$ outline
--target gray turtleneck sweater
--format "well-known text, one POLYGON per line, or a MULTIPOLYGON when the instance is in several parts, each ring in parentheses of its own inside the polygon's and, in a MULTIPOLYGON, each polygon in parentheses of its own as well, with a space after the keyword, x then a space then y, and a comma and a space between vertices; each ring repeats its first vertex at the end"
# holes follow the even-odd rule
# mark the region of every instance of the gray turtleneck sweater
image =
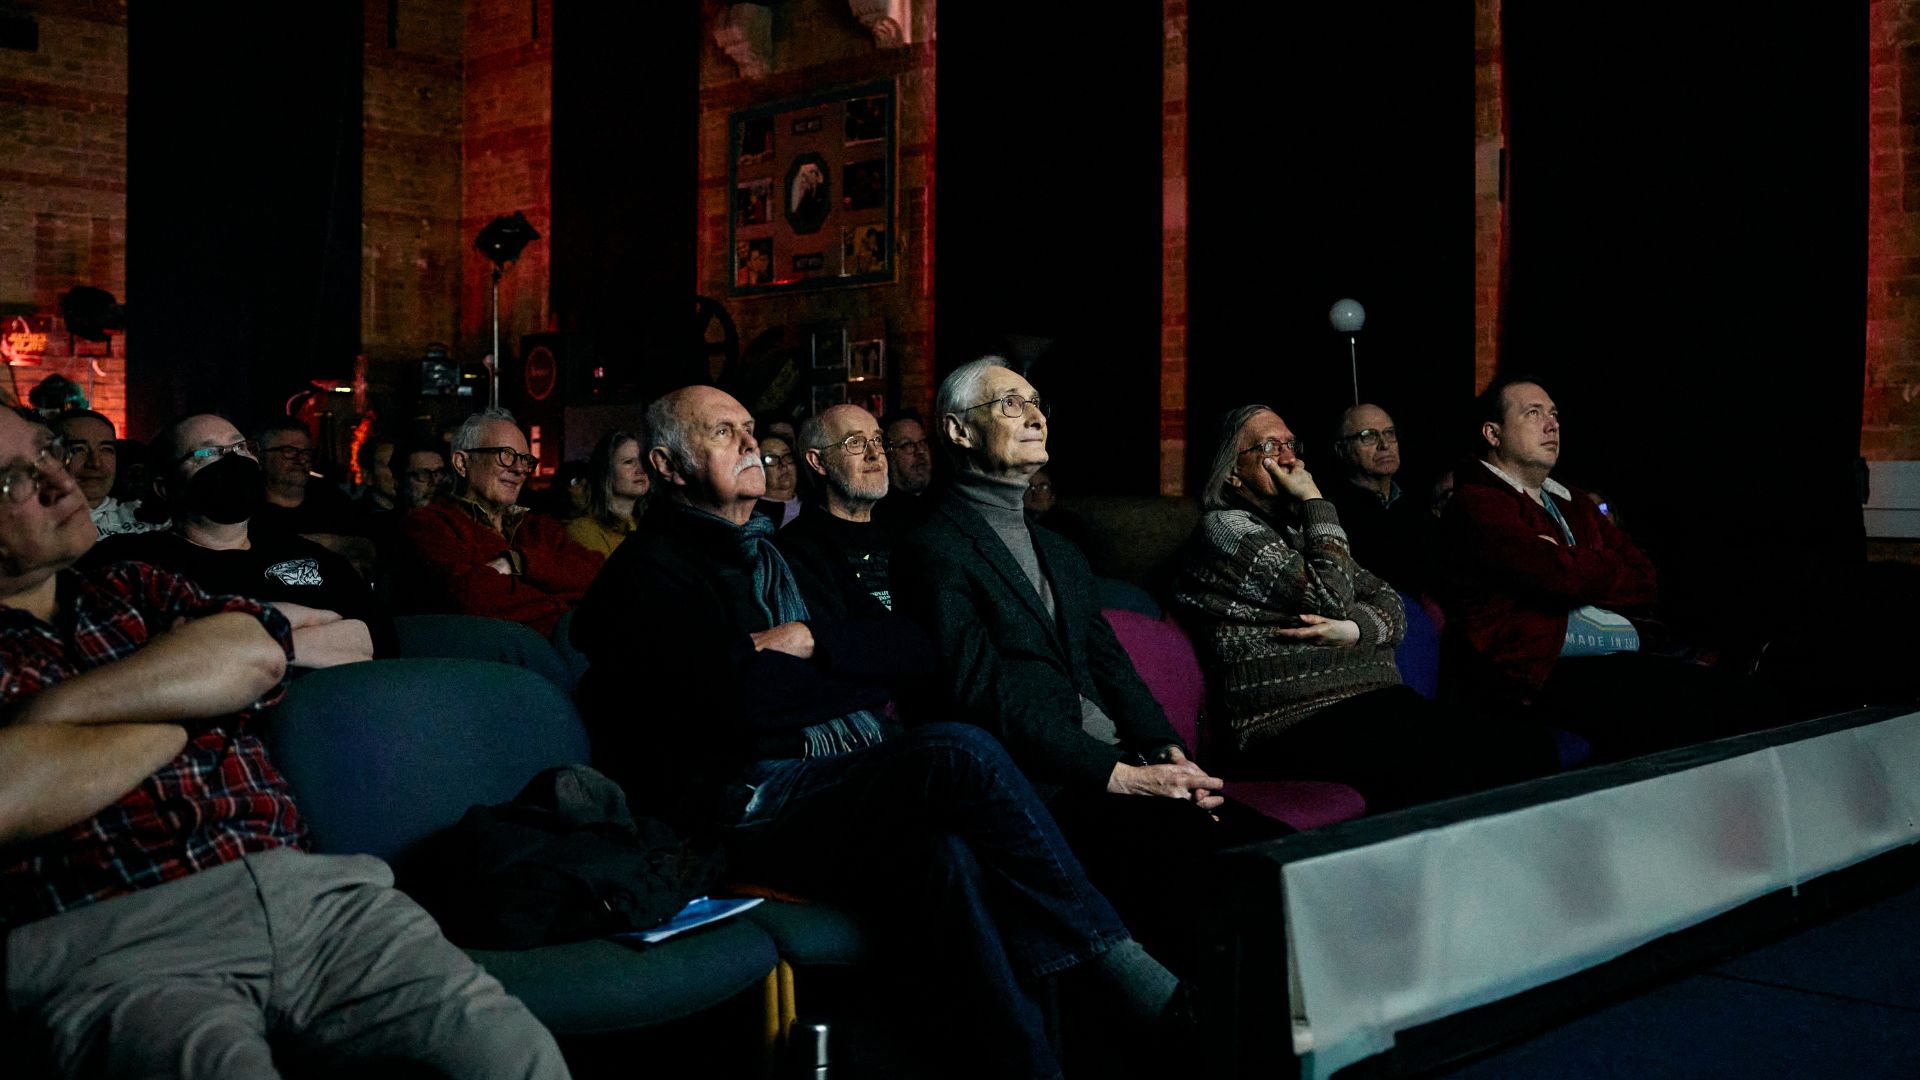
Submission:
MULTIPOLYGON (((999 538, 1032 585, 1045 611, 1057 622, 1058 615, 1052 588, 1041 568, 1025 514, 1024 499, 1027 483, 1026 479, 1004 479, 967 472, 956 473, 952 486, 954 494, 981 515, 999 538)), ((1116 725, 1098 704, 1083 695, 1080 699, 1082 731, 1104 743, 1117 746, 1119 740, 1116 725)))

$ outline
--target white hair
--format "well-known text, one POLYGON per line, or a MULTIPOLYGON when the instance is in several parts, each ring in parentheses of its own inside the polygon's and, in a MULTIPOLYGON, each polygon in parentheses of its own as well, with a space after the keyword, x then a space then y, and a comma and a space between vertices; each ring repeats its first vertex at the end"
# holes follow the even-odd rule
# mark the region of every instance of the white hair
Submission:
POLYGON ((467 452, 480 445, 481 431, 487 424, 497 421, 504 421, 518 428, 518 421, 509 410, 498 406, 490 406, 468 416, 455 430, 451 437, 450 450, 456 452, 467 452))

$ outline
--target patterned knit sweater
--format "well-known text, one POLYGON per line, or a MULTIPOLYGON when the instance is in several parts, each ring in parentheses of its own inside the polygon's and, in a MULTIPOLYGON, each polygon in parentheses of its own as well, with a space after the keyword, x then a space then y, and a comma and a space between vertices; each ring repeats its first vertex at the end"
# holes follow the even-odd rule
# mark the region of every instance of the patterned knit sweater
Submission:
POLYGON ((1333 503, 1320 498, 1303 504, 1299 526, 1276 523, 1250 508, 1206 512, 1187 546, 1175 587, 1175 601, 1201 629, 1195 640, 1208 667, 1216 722, 1224 722, 1229 751, 1237 752, 1276 735, 1323 708, 1365 692, 1402 683, 1393 655, 1407 628, 1400 598, 1389 584, 1355 564, 1333 503), (1304 625, 1298 616, 1308 613, 1356 622, 1360 641, 1349 648, 1292 642, 1275 631, 1304 625))

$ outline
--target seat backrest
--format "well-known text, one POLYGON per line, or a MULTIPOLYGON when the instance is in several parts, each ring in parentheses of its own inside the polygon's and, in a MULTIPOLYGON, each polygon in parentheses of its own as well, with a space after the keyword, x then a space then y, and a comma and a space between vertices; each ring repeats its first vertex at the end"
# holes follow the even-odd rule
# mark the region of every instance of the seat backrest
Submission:
POLYGON ((426 836, 457 821, 471 805, 510 801, 535 774, 551 766, 588 762, 589 745, 584 726, 566 695, 551 681, 524 669, 490 661, 419 658, 371 661, 315 671, 294 680, 281 703, 263 718, 262 730, 271 757, 288 781, 319 853, 368 853, 394 862, 426 836))
POLYGON ((571 695, 577 680, 551 642, 527 626, 505 620, 470 614, 423 614, 395 617, 394 625, 402 658, 453 658, 495 661, 525 668, 544 676, 571 695))
POLYGON ((1193 648, 1184 631, 1170 618, 1155 619, 1137 612, 1120 609, 1109 609, 1102 611, 1142 679, 1167 715, 1177 736, 1198 754, 1199 718, 1205 699, 1205 678, 1193 648))
POLYGON ((1413 597, 1400 593, 1406 624, 1405 636, 1396 651, 1395 660, 1403 681, 1429 700, 1436 699, 1440 664, 1440 635, 1424 606, 1413 597))

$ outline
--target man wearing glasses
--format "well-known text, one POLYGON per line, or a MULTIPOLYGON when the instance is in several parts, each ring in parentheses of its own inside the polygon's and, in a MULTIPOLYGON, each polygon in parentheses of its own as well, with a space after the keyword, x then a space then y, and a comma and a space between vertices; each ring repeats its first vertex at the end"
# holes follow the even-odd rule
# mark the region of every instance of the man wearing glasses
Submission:
POLYGON ((1421 499, 1407 497, 1395 478, 1401 467, 1399 434, 1392 417, 1377 405, 1361 404, 1344 411, 1337 431, 1334 452, 1344 474, 1342 481, 1331 485, 1326 495, 1337 506, 1355 561, 1408 595, 1417 597, 1429 587, 1435 540, 1434 520, 1421 499))
MULTIPOLYGON (((1201 857, 1220 843, 1254 839, 1270 830, 1264 818, 1223 802, 1221 781, 1194 763, 1097 606, 1091 570, 1079 549, 1044 527, 1029 527, 1023 502, 1032 474, 1047 463, 1048 409, 1031 383, 994 356, 963 365, 942 382, 935 400, 940 447, 955 461, 954 480, 920 527, 896 544, 892 569, 895 609, 921 623, 935 641, 946 713, 994 731, 1039 790, 1093 879, 1151 950, 1161 943, 1178 953, 1191 948, 1191 905, 1201 857)), ((1179 954, 1162 957, 1178 969, 1179 954)))
POLYGON ((316 455, 307 429, 298 423, 284 418, 259 429, 254 437, 265 482, 265 499, 255 519, 256 532, 304 536, 355 561, 360 566, 371 567, 373 554, 370 543, 361 538, 360 516, 348 496, 331 483, 315 475, 316 455))
POLYGON ((933 502, 930 492, 933 479, 932 449, 927 429, 918 413, 912 410, 903 410, 889 418, 885 428, 889 474, 889 495, 874 508, 874 519, 897 534, 903 533, 918 525, 925 517, 933 502))
POLYGON ((454 433, 451 445, 452 468, 460 480, 454 492, 408 513, 402 525, 410 562, 419 573, 401 572, 395 583, 404 605, 415 610, 467 613, 522 623, 549 636, 561 617, 576 605, 601 566, 604 557, 571 541, 561 523, 516 504, 539 464, 511 413, 494 406, 467 418, 454 433))
POLYGON ((891 609, 889 573, 892 539, 885 527, 873 522, 873 508, 889 492, 888 452, 878 421, 862 406, 836 405, 802 423, 798 437, 804 450, 803 465, 818 480, 825 499, 808 505, 791 525, 779 532, 776 543, 796 569, 814 574, 829 582, 843 581, 850 572, 854 585, 891 609))
POLYGON ((258 530, 252 520, 264 504, 264 482, 256 448, 229 420, 209 413, 177 419, 157 434, 151 446, 153 487, 172 517, 168 529, 106 538, 82 562, 87 568, 119 561, 146 562, 183 576, 211 593, 240 595, 279 604, 294 623, 295 666, 322 668, 396 653, 390 620, 378 611, 366 582, 346 559, 301 536, 258 530))
POLYGON ((286 609, 207 591, 161 567, 123 562, 83 571, 73 567, 96 539, 87 507, 48 429, 0 410, 0 924, 7 1009, 20 1026, 9 1034, 8 1062, 34 1076, 275 1076, 277 1056, 338 1076, 366 1061, 418 1060, 452 1077, 566 1077, 567 1070, 551 1037, 522 1005, 441 936, 427 913, 391 887, 391 871, 375 858, 309 855, 299 810, 252 729, 254 717, 279 696, 294 648, 286 609))

